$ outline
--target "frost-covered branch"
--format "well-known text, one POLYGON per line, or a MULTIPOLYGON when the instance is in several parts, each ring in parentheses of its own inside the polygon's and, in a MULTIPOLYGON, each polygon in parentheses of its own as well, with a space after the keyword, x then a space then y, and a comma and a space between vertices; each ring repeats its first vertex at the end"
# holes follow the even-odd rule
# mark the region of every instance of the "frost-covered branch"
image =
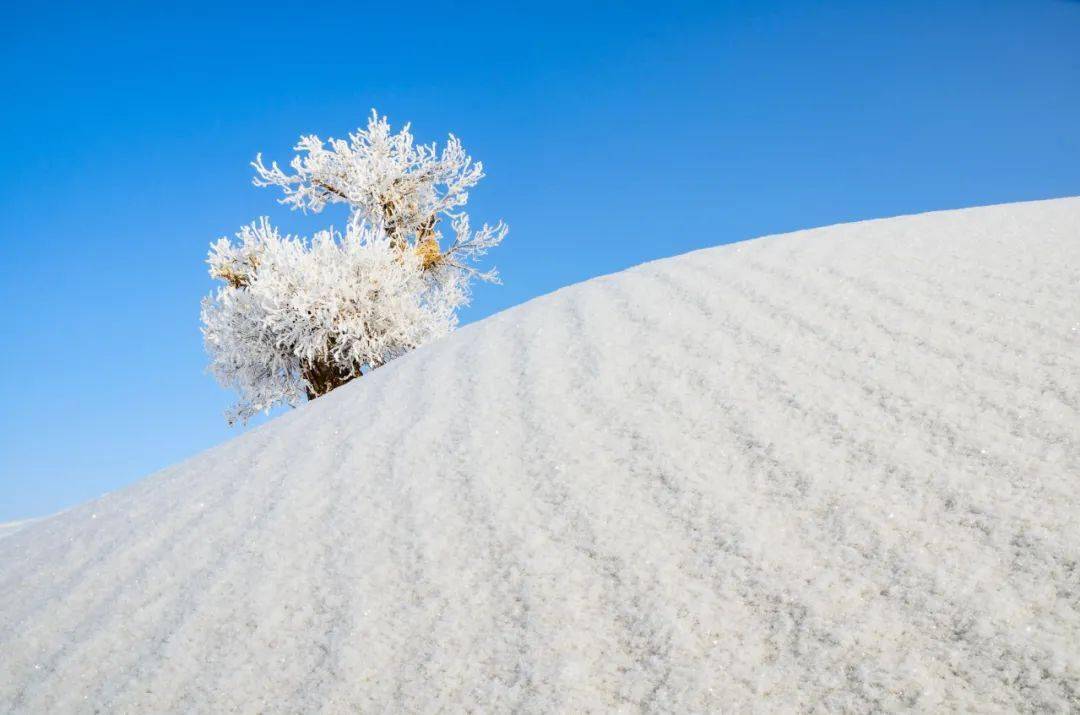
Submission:
POLYGON ((373 111, 366 128, 350 134, 348 140, 329 139, 328 143, 313 135, 302 137, 295 149, 298 153, 289 164, 292 173, 286 172, 274 161, 267 168, 260 154, 253 163, 256 173, 254 183, 259 186, 277 186, 284 192, 281 202, 296 209, 318 213, 329 203, 347 203, 353 212, 371 224, 381 224, 393 239, 415 243, 436 235, 439 220, 467 202, 469 190, 484 176, 482 163, 473 161, 465 152, 459 140, 452 134, 440 153, 435 145, 416 145, 408 123, 395 135, 386 119, 373 111))
POLYGON ((395 134, 385 118, 373 112, 366 128, 349 135, 349 139, 325 142, 314 136, 301 137, 288 173, 275 163, 265 166, 260 154, 254 163, 257 186, 277 186, 285 193, 281 201, 295 209, 317 213, 330 203, 346 203, 351 211, 344 234, 324 229, 310 239, 281 235, 265 218, 241 229, 234 243, 224 237, 210 246, 210 274, 224 284, 202 303, 203 338, 211 358, 211 371, 224 386, 236 388, 242 397, 229 420, 243 419, 279 404, 297 405, 304 397, 311 400, 451 330, 456 324, 456 310, 467 301, 470 279, 497 281, 496 271, 477 269, 477 260, 506 237, 508 229, 502 222, 473 231, 464 209, 469 191, 483 176, 483 166, 469 157, 453 134, 440 153, 435 145, 416 145, 408 125, 395 134), (446 218, 454 237, 444 250, 439 226, 446 218))
POLYGON ((277 403, 296 404, 304 394, 312 399, 454 328, 457 309, 467 298, 464 276, 444 276, 436 282, 424 273, 418 254, 393 250, 385 233, 353 221, 344 236, 332 230, 320 232, 310 241, 279 234, 265 218, 238 232, 239 247, 222 240, 214 245, 209 259, 211 276, 232 276, 236 264, 257 256, 256 268, 241 283, 229 280, 203 303, 204 340, 211 357, 211 371, 223 385, 238 389, 244 398, 234 414, 242 420, 277 403))

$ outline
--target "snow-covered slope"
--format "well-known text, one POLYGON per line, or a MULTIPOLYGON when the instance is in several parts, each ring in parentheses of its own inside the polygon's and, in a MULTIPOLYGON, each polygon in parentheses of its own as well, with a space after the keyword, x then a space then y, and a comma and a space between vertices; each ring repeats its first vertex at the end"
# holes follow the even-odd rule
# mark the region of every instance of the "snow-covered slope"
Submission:
POLYGON ((0 712, 307 712, 652 710, 1079 709, 1080 701, 1080 198, 923 215, 820 229, 693 253, 574 286, 483 321, 248 434, 123 490, 0 539, 0 712))
POLYGON ((0 524, 0 539, 12 534, 36 520, 31 519, 18 521, 8 522, 0 524))

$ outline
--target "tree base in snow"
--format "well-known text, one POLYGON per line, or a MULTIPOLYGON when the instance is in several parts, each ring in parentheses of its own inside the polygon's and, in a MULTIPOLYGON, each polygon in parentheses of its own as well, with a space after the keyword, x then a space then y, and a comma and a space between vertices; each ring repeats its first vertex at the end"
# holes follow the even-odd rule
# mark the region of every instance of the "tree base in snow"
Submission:
POLYGON ((308 399, 313 400, 362 375, 359 369, 352 371, 346 372, 328 363, 320 362, 315 364, 306 366, 303 371, 303 377, 306 383, 306 391, 308 399))

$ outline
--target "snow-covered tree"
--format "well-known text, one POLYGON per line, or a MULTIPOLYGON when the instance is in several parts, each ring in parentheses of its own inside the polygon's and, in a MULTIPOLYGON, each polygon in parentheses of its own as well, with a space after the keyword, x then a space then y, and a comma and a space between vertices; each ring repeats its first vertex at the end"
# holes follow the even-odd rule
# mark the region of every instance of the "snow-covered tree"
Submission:
POLYGON ((459 140, 452 135, 440 154, 435 145, 416 145, 408 125, 395 134, 386 119, 373 112, 366 129, 326 143, 314 136, 301 137, 289 174, 273 162, 268 168, 259 155, 254 163, 256 186, 278 186, 285 194, 280 203, 318 214, 327 204, 344 203, 350 209, 343 234, 331 228, 316 233, 311 240, 281 234, 264 218, 240 230, 235 243, 224 237, 210 246, 210 274, 224 283, 202 302, 203 339, 211 358, 211 371, 223 386, 237 388, 242 399, 229 414, 230 423, 280 404, 296 405, 304 398, 313 399, 456 327, 456 310, 467 301, 470 279, 497 281, 495 271, 479 272, 475 261, 504 238, 508 229, 502 222, 473 231, 464 209, 469 191, 483 176, 483 166, 466 155, 459 140), (439 228, 445 218, 453 234, 446 242, 439 228))

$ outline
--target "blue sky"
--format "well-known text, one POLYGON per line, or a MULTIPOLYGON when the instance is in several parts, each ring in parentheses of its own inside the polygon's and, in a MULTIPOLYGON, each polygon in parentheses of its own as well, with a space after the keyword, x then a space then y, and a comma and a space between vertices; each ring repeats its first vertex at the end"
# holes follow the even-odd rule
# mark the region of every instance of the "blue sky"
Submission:
POLYGON ((372 107, 412 125, 420 140, 442 140, 452 130, 489 170, 470 203, 473 220, 508 220, 512 234, 493 256, 505 285, 481 288, 462 319, 469 322, 573 282, 688 250, 815 225, 954 207, 1080 194, 1080 3, 1063 0, 777 2, 536 4, 520 9, 464 3, 426 4, 228 4, 5 3, 0 9, 0 235, 4 252, 0 296, 6 305, 0 386, 0 521, 45 514, 99 495, 236 435, 221 416, 233 398, 206 374, 198 321, 198 301, 212 288, 203 263, 208 242, 265 213, 289 231, 309 233, 338 216, 304 217, 277 206, 274 192, 251 187, 249 162, 257 152, 285 160, 300 132, 339 136, 361 124, 372 107))

